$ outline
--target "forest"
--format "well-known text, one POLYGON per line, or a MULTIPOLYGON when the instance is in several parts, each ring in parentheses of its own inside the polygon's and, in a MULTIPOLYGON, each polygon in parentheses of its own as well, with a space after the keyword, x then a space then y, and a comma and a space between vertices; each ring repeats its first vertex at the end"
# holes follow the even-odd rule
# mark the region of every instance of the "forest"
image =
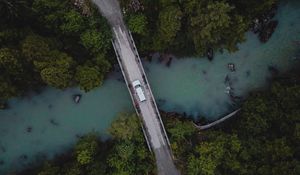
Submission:
MULTIPOLYGON (((291 76, 294 78, 286 78, 274 81, 270 87, 264 91, 253 92, 242 106, 242 111, 234 118, 218 127, 203 131, 199 131, 191 120, 180 116, 170 117, 167 113, 163 113, 163 117, 167 132, 170 139, 172 149, 176 163, 182 174, 191 175, 250 175, 254 174, 261 175, 280 175, 284 174, 291 175, 296 175, 300 174, 300 105, 300 79, 296 76, 291 76)), ((124 113, 119 115, 108 130, 112 137, 104 141, 97 136, 97 133, 92 133, 82 137, 77 143, 73 149, 51 161, 47 161, 41 166, 19 173, 21 175, 60 175, 113 175, 120 174, 124 175, 141 174, 156 174, 154 158, 148 149, 141 130, 138 118, 135 114, 128 114, 124 113)))
MULTIPOLYGON (((111 32, 106 20, 102 17, 91 1, 87 0, 80 1, 72 0, 0 0, 0 9, 0 100, 1 108, 5 107, 5 102, 11 98, 25 95, 30 91, 41 91, 43 87, 49 86, 61 89, 78 86, 83 90, 87 92, 102 84, 106 74, 112 70, 112 66, 116 61, 111 45, 111 32)), ((253 19, 263 14, 276 4, 276 0, 254 0, 250 1, 238 0, 217 1, 197 0, 189 0, 185 1, 173 0, 120 0, 121 5, 125 20, 129 28, 134 34, 140 53, 159 52, 170 52, 175 54, 194 55, 202 55, 209 49, 216 49, 233 51, 237 50, 237 44, 245 40, 244 34, 251 26, 253 19)))
POLYGON ((264 15, 270 10, 276 6, 278 0, 253 0, 249 1, 241 0, 187 0, 183 1, 179 0, 139 0, 120 0, 126 21, 130 30, 135 34, 135 38, 138 43, 138 47, 141 52, 157 51, 183 55, 202 55, 206 53, 208 49, 227 50, 232 53, 237 50, 237 44, 245 41, 245 32, 249 30, 253 24, 253 20, 264 15))
POLYGON ((0 25, 0 102, 16 96, 22 96, 27 92, 33 90, 40 90, 42 87, 49 86, 56 88, 63 89, 74 86, 79 86, 83 91, 88 91, 101 85, 107 72, 111 69, 111 64, 115 61, 111 57, 110 51, 111 47, 111 36, 110 29, 105 20, 99 13, 97 9, 88 1, 79 7, 75 6, 71 1, 65 0, 0 0, 0 15, 1 13, 0 25))

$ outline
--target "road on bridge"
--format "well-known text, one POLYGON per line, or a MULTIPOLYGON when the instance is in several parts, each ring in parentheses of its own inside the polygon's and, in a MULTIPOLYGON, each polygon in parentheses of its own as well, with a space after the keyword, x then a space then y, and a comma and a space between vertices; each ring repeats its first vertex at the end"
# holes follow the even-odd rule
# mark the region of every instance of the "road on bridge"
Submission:
POLYGON ((139 57, 138 53, 131 35, 128 31, 124 23, 119 4, 117 0, 93 0, 94 2, 99 8, 101 12, 108 20, 112 28, 113 33, 114 37, 113 43, 118 59, 121 68, 127 85, 134 104, 137 110, 138 115, 142 118, 145 137, 149 146, 154 153, 156 160, 157 167, 159 175, 180 175, 174 164, 170 147, 168 137, 165 130, 158 110, 149 84, 139 57), (131 84, 135 80, 140 80, 146 97, 146 101, 140 102, 131 84))

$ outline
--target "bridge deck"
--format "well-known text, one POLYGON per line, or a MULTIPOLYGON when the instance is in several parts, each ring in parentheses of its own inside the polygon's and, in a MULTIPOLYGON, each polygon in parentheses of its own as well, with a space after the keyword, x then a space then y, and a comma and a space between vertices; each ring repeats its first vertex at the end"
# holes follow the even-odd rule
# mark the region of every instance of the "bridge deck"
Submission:
POLYGON ((121 69, 123 73, 125 79, 135 107, 138 114, 141 118, 144 125, 143 129, 144 131, 147 142, 150 148, 154 153, 156 157, 158 163, 159 174, 170 174, 174 175, 178 174, 173 162, 172 157, 169 141, 154 98, 149 84, 140 59, 132 38, 130 33, 123 31, 121 27, 113 28, 115 38, 113 42, 121 69), (147 101, 140 102, 131 84, 136 79, 140 80, 142 84, 147 101))
POLYGON ((149 84, 145 73, 137 50, 135 46, 134 41, 123 21, 123 17, 117 0, 93 0, 100 10, 102 15, 106 17, 112 28, 114 38, 113 43, 120 66, 129 91, 135 108, 143 124, 143 130, 149 147, 155 155, 158 172, 159 175, 178 175, 179 173, 174 164, 168 138, 156 104, 149 84), (131 84, 135 80, 139 79, 142 84, 143 88, 146 97, 146 101, 140 102, 131 84))

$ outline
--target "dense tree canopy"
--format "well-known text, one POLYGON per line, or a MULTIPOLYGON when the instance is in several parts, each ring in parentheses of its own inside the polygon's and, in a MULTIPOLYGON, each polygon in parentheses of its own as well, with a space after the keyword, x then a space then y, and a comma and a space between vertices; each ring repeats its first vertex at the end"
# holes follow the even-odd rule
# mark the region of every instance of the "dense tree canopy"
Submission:
POLYGON ((104 18, 100 16, 99 12, 92 4, 85 0, 84 6, 88 6, 89 13, 83 12, 81 8, 74 5, 71 1, 63 0, 33 0, 29 1, 1 0, 0 5, 1 13, 3 17, 0 21, 0 70, 2 83, 0 87, 6 87, 0 95, 0 102, 14 96, 24 94, 29 90, 38 89, 46 85, 63 89, 72 86, 79 85, 83 90, 88 91, 102 84, 104 76, 111 68, 111 62, 109 50, 111 49, 110 36, 111 38, 110 30, 104 18))
POLYGON ((138 4, 131 0, 119 0, 123 8, 129 27, 136 36, 136 40, 140 51, 171 51, 175 53, 192 54, 203 55, 208 48, 219 49, 226 49, 230 51, 237 51, 237 44, 245 40, 244 34, 248 30, 253 19, 271 8, 277 1, 275 0, 256 0, 252 1, 238 0, 187 0, 183 1, 177 0, 159 0, 155 1, 139 0, 138 4), (140 28, 137 28, 135 24, 139 24, 140 28), (147 20, 141 20, 142 16, 147 20), (144 32, 141 31, 143 27, 144 32))
POLYGON ((94 88, 100 86, 102 82, 104 77, 103 76, 99 70, 95 67, 83 66, 78 66, 76 70, 75 78, 78 82, 79 85, 81 89, 87 92, 88 91, 94 88))

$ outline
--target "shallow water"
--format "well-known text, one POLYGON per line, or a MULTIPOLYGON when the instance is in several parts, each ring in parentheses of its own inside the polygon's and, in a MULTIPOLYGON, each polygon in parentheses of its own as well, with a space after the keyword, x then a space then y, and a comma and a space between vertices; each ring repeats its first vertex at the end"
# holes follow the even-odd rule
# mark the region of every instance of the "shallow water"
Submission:
MULTIPOLYGON (((239 46, 240 50, 234 54, 224 53, 217 53, 212 63, 205 59, 193 58, 177 59, 173 60, 170 69, 156 61, 144 64, 155 96, 159 105, 163 110, 170 111, 184 112, 195 117, 202 116, 212 120, 228 112, 235 107, 226 90, 229 83, 224 82, 227 75, 235 96, 245 97, 250 91, 266 86, 271 75, 267 67, 272 66, 283 72, 300 61, 294 60, 296 54, 300 47, 294 41, 300 41, 300 2, 295 1, 282 5, 276 17, 279 21, 278 27, 270 40, 265 44, 261 44, 253 34, 247 32, 247 41, 239 46), (236 72, 230 72, 227 67, 227 63, 234 63, 236 67, 236 72)), ((22 100, 16 99, 10 101, 11 110, 0 111, 0 160, 4 161, 0 168, 0 174, 4 174, 7 170, 19 169, 36 160, 36 154, 39 159, 45 157, 50 158, 55 154, 63 151, 72 146, 78 136, 94 130, 106 136, 106 129, 118 113, 124 111, 133 111, 128 93, 125 84, 119 80, 121 75, 117 74, 107 79, 102 87, 85 94, 76 89, 69 89, 65 91, 56 90, 49 88, 42 93, 22 100), (73 104, 72 95, 77 93, 83 94, 80 104, 73 104)))

